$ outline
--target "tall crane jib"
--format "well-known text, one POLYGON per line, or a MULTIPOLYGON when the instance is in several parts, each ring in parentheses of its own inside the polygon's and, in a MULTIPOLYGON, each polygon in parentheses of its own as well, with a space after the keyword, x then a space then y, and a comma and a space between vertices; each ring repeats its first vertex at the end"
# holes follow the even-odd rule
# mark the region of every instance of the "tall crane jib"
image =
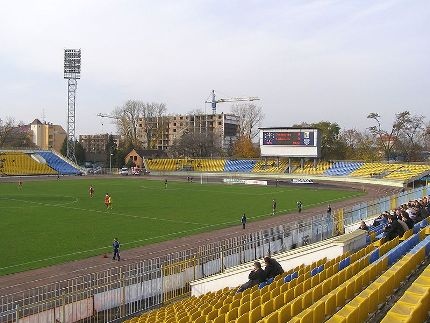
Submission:
POLYGON ((257 97, 238 97, 226 98, 216 99, 216 97, 215 90, 212 90, 211 97, 211 101, 205 101, 205 103, 210 103, 212 108, 212 113, 215 114, 216 114, 216 107, 217 103, 230 102, 249 101, 261 100, 257 97))

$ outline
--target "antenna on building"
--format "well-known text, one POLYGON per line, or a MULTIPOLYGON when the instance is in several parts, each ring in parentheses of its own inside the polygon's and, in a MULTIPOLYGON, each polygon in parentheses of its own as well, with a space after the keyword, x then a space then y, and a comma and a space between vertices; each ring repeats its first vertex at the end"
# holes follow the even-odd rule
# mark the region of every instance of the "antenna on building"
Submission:
POLYGON ((42 122, 45 123, 45 110, 46 109, 42 108, 42 122))

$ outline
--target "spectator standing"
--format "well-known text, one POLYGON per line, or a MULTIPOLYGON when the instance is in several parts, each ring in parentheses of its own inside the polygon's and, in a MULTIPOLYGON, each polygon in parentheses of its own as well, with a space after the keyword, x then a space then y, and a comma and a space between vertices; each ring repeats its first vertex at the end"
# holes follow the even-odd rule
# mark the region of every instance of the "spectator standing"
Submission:
POLYGON ((241 219, 242 226, 244 230, 246 225, 247 220, 246 215, 244 212, 241 219))
POLYGON ((120 251, 119 253, 120 247, 120 243, 117 238, 115 238, 112 245, 113 247, 113 258, 111 259, 115 260, 118 259, 119 262, 120 260, 120 251))
POLYGON ((302 202, 301 201, 297 201, 297 208, 299 213, 301 213, 302 209, 302 202))
POLYGON ((281 265, 274 259, 268 256, 264 257, 265 267, 264 271, 267 279, 269 278, 273 278, 278 275, 283 273, 284 271, 281 265))
POLYGON ((327 208, 327 215, 330 216, 331 216, 332 210, 330 203, 327 208))
POLYGON ((254 269, 249 273, 248 277, 248 281, 242 285, 241 285, 237 291, 237 293, 242 292, 247 289, 256 285, 260 284, 260 283, 265 281, 266 279, 265 273, 261 267, 261 266, 260 262, 256 261, 258 262, 254 262, 254 269))

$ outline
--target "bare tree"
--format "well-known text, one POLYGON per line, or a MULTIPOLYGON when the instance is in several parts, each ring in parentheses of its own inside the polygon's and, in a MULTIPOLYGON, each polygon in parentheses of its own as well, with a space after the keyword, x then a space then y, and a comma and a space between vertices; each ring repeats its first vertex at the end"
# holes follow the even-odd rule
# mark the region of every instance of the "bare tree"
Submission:
POLYGON ((175 140, 169 151, 172 156, 179 157, 204 157, 219 156, 222 151, 221 146, 221 142, 219 137, 212 133, 207 134, 201 133, 187 133, 183 135, 179 139, 175 140))
POLYGON ((162 138, 163 133, 168 124, 167 123, 163 117, 167 111, 167 106, 163 103, 159 103, 153 102, 151 103, 144 103, 142 111, 143 125, 142 130, 145 136, 146 145, 148 150, 157 144, 158 140, 162 138))
POLYGON ((118 133, 125 138, 127 142, 134 144, 139 144, 138 133, 137 131, 139 119, 143 113, 144 107, 145 104, 141 101, 137 100, 128 100, 124 105, 115 109, 113 113, 116 122, 118 133))
POLYGON ((26 126, 21 122, 18 124, 16 124, 13 118, 8 118, 4 121, 0 118, 0 148, 34 148, 35 144, 31 141, 30 130, 28 126, 26 126))
POLYGON ((14 128, 16 127, 15 122, 12 118, 8 118, 5 120, 0 119, 0 147, 4 147, 6 142, 7 142, 13 133, 14 128))
POLYGON ((418 115, 411 115, 409 111, 405 111, 401 116, 403 124, 402 130, 399 135, 399 147, 402 151, 407 161, 419 160, 420 156, 420 153, 423 147, 420 142, 425 133, 424 120, 424 116, 418 115))
POLYGON ((368 128, 371 134, 378 138, 378 142, 384 153, 386 159, 389 160, 397 139, 401 130, 403 126, 401 114, 405 114, 403 112, 399 114, 396 114, 396 118, 391 127, 389 131, 382 129, 381 121, 380 120, 381 116, 377 113, 372 112, 366 117, 375 121, 376 125, 368 128))
POLYGON ((403 152, 408 160, 413 157, 410 155, 417 149, 418 135, 423 129, 423 116, 414 116, 408 111, 404 111, 394 115, 396 116, 390 131, 384 130, 382 128, 380 120, 380 115, 376 113, 370 113, 367 118, 375 120, 376 124, 375 126, 369 127, 369 131, 378 139, 380 147, 383 149, 386 159, 389 160, 395 148, 400 148, 403 152))
POLYGON ((164 115, 167 110, 165 103, 145 103, 140 100, 128 100, 124 105, 115 109, 113 113, 119 134, 125 137, 126 141, 136 146, 140 146, 144 140, 149 149, 152 141, 157 141, 159 136, 162 134, 163 128, 160 124, 164 121, 161 117, 164 115), (139 126, 140 123, 141 129, 139 126))
POLYGON ((347 159, 356 160, 360 160, 373 161, 378 159, 378 156, 376 146, 376 142, 373 135, 368 132, 362 132, 356 129, 348 129, 341 132, 339 136, 339 140, 345 144, 345 150, 346 148, 345 157, 347 159))
POLYGON ((238 137, 247 136, 251 139, 257 136, 259 132, 258 128, 264 118, 262 111, 262 107, 251 103, 238 103, 231 106, 231 112, 239 117, 239 122, 238 137))

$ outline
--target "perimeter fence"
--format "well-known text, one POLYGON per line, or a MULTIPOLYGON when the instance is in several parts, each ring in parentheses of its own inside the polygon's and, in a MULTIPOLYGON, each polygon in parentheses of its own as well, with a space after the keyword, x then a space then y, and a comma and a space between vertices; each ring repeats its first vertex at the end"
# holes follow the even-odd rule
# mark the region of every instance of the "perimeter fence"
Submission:
POLYGON ((319 241, 344 233, 345 226, 367 219, 412 200, 418 199, 428 194, 428 186, 415 189, 355 205, 351 207, 334 210, 331 214, 320 214, 308 219, 278 226, 184 250, 98 272, 92 273, 26 290, 18 293, 0 296, 0 322, 15 322, 19 323, 48 322, 64 323, 75 322, 118 322, 144 311, 170 303, 189 294, 191 281, 223 272, 226 269, 264 257, 267 253, 274 254, 319 241))

